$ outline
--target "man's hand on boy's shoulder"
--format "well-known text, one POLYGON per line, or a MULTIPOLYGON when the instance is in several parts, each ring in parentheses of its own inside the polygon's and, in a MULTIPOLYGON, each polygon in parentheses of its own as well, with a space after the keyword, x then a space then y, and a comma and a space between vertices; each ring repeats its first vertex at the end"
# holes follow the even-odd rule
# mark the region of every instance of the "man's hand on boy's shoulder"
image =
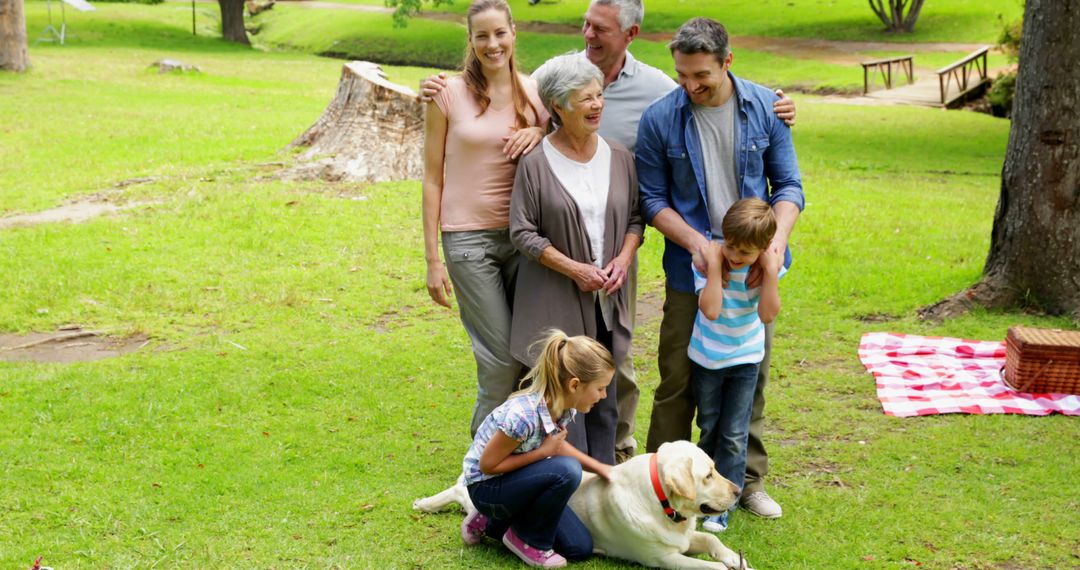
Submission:
POLYGON ((420 103, 428 103, 432 101, 435 95, 442 91, 447 86, 446 73, 442 72, 428 77, 421 81, 420 86, 420 92, 417 98, 420 103))

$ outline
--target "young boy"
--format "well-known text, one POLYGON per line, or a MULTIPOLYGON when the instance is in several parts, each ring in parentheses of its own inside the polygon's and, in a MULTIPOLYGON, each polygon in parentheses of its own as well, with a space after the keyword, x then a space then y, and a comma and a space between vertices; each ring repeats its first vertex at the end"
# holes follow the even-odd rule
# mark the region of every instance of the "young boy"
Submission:
MULTIPOLYGON (((723 242, 711 241, 703 252, 708 274, 703 276, 694 266, 695 288, 699 295, 699 306, 688 351, 692 364, 691 380, 697 404, 697 422, 701 432, 699 446, 714 459, 719 473, 740 487, 744 486, 749 425, 759 366, 764 354, 764 324, 772 321, 780 310, 778 280, 782 273, 783 256, 768 249, 776 230, 776 220, 770 205, 756 197, 737 201, 729 209, 722 222, 723 242), (755 263, 760 267, 762 275, 759 287, 748 288, 746 282, 755 263), (725 266, 729 269, 727 282, 722 278, 725 266)), ((725 531, 729 512, 704 518, 703 529, 713 532, 725 531)))

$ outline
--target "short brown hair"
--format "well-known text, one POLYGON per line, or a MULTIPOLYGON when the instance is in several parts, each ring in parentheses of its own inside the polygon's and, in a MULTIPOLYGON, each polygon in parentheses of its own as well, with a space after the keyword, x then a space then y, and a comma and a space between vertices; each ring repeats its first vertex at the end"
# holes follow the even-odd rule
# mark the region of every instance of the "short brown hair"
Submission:
POLYGON ((766 249, 774 237, 777 227, 776 219, 772 209, 767 202, 757 198, 745 198, 737 201, 729 208, 722 222, 722 231, 725 242, 735 247, 747 246, 762 250, 766 249))

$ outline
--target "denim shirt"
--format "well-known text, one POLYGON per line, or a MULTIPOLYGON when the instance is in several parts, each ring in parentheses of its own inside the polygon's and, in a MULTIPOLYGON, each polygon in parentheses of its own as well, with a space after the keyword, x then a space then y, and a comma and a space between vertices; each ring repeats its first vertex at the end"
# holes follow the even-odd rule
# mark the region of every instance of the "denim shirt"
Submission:
MULTIPOLYGON (((692 227, 707 237, 718 238, 722 236, 712 234, 707 202, 705 175, 701 143, 692 110, 692 104, 684 89, 677 88, 648 107, 641 118, 635 155, 639 184, 641 211, 646 222, 651 224, 655 216, 665 208, 672 208, 692 227)), ((790 129, 772 110, 777 96, 765 87, 738 78, 729 73, 737 102, 736 149, 736 179, 741 198, 757 197, 773 205, 782 200, 794 203, 801 211, 804 206, 804 194, 790 129)), ((692 294, 694 289, 690 252, 666 238, 663 263, 669 287, 692 294)), ((791 265, 789 249, 785 254, 785 268, 791 265)))

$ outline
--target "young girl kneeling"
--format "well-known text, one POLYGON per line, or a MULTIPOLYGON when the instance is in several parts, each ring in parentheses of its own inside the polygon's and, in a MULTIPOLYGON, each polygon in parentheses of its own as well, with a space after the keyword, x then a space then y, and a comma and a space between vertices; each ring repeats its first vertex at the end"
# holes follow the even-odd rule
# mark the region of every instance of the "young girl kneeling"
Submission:
POLYGON ((566 561, 587 558, 592 553, 592 538, 588 530, 566 504, 579 485, 583 468, 607 479, 612 469, 564 443, 568 426, 578 412, 585 414, 605 396, 614 372, 613 358, 605 347, 593 339, 583 336, 567 337, 562 331, 553 331, 545 340, 539 361, 524 380, 531 385, 511 395, 507 401, 490 413, 482 423, 464 460, 464 477, 470 497, 478 511, 466 517, 462 525, 462 538, 468 544, 477 544, 485 536, 501 539, 508 549, 531 566, 553 568, 565 566, 566 561))

